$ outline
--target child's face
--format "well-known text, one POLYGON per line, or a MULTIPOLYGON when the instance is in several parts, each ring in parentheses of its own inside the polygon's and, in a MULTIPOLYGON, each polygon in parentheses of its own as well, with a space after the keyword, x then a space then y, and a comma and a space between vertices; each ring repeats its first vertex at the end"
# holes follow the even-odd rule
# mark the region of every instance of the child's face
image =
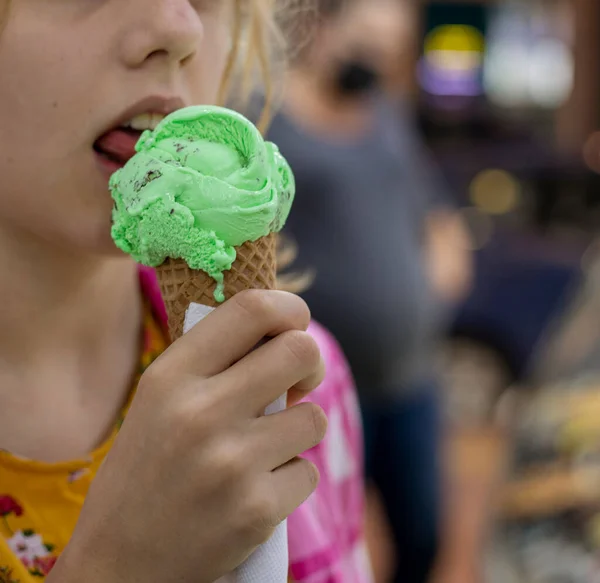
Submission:
POLYGON ((0 39, 0 232, 32 234, 53 245, 64 245, 87 252, 114 252, 110 236, 111 199, 107 187, 108 178, 115 165, 97 151, 99 141, 112 151, 124 148, 126 158, 134 140, 123 131, 110 132, 137 114, 148 112, 166 113, 181 106, 215 101, 230 46, 230 6, 219 0, 13 0, 8 21, 0 39))

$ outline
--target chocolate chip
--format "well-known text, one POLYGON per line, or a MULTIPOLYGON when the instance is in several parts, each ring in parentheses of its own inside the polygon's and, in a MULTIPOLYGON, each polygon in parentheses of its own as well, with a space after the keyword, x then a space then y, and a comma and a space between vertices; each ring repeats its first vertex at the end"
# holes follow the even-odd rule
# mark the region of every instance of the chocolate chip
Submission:
POLYGON ((141 182, 137 180, 134 184, 134 191, 138 192, 148 184, 154 180, 159 179, 162 175, 161 171, 155 170, 148 170, 141 182))

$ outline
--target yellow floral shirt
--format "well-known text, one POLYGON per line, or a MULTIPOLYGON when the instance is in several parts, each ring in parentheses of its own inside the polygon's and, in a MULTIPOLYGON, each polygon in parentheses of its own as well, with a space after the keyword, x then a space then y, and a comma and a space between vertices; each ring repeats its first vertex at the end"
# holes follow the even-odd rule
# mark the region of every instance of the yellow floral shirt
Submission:
MULTIPOLYGON (((92 480, 105 457, 112 446, 129 405, 128 403, 109 438, 86 459, 56 464, 41 463, 19 458, 0 450, 0 583, 35 583, 45 579, 70 539, 92 480)), ((145 318, 144 327, 144 343, 140 361, 140 367, 133 388, 132 395, 143 372, 161 353, 167 346, 167 338, 148 308, 145 318)))

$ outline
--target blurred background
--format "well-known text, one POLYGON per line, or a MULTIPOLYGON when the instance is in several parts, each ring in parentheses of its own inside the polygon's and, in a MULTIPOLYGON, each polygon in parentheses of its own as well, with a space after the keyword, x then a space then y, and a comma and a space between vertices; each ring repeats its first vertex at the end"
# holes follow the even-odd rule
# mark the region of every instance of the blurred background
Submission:
MULTIPOLYGON (((600 416, 596 407, 599 397, 598 257, 595 239, 598 233, 598 148, 599 80, 598 67, 600 3, 595 0, 426 2, 417 7, 420 30, 408 82, 419 109, 420 127, 454 191, 473 235, 475 278, 472 290, 458 310, 446 342, 444 370, 448 416, 456 429, 449 459, 467 496, 470 489, 477 498, 488 487, 487 526, 480 526, 480 544, 474 544, 465 531, 464 549, 483 558, 474 579, 503 583, 539 582, 568 583, 600 581, 600 490, 598 458, 600 416)), ((454 554, 463 562, 460 540, 454 542, 454 554)))
MULTIPOLYGON (((323 1, 324 25, 344 29, 346 42, 334 43, 317 35, 318 57, 326 60, 329 49, 339 62, 370 53, 372 69, 380 65, 375 80, 357 66, 317 105, 320 96, 305 88, 327 77, 308 77, 300 62, 283 110, 307 133, 313 126, 330 135, 329 146, 341 137, 335 128, 362 127, 360 115, 353 117, 353 100, 369 101, 375 91, 404 112, 398 135, 411 137, 396 154, 410 156, 423 146, 428 161, 417 181, 403 182, 397 195, 418 198, 434 173, 446 198, 442 208, 453 210, 434 225, 433 238, 458 217, 468 237, 439 236, 442 250, 456 244, 469 257, 469 274, 451 258, 442 261, 461 280, 445 298, 440 339, 428 346, 429 366, 436 370, 442 414, 438 482, 441 504, 436 520, 435 555, 425 575, 403 577, 403 566, 411 562, 410 532, 405 554, 398 542, 391 507, 396 491, 384 492, 378 484, 401 462, 406 475, 427 462, 428 450, 415 448, 402 463, 391 448, 383 453, 388 465, 370 483, 368 526, 370 548, 379 583, 425 580, 442 583, 600 583, 600 240, 600 74, 600 2, 596 0, 363 0, 362 16, 343 20, 335 3, 323 1), (388 11, 377 24, 368 20, 382 1, 388 11)), ((315 206, 304 212, 312 218, 291 226, 301 254, 327 211, 315 206)), ((277 119, 272 132, 286 155, 285 129, 277 119)), ((319 196, 325 199, 336 190, 330 174, 319 196)), ((317 282, 308 303, 325 302, 317 282)), ((385 229, 358 234, 377 242, 385 229)), ((348 331, 329 322, 342 344, 348 331)), ((408 482, 416 499, 426 485, 408 482)), ((352 367, 357 360, 351 339, 347 349, 352 367)), ((331 152, 312 143, 322 161, 331 152)), ((319 251, 305 259, 308 267, 319 261, 319 251)), ((385 423, 381 417, 368 416, 369 426, 385 423)), ((377 164, 363 153, 367 171, 377 164)), ((356 366, 360 378, 368 374, 359 362, 356 366)), ((404 213, 403 207, 389 207, 388 213, 404 213)), ((365 151, 377 156, 376 141, 365 151)), ((343 163, 333 155, 329 168, 343 163)), ((421 439, 406 431, 403 440, 421 439)), ((318 68, 308 55, 312 75, 318 68)), ((409 528, 418 531, 419 519, 409 528)))

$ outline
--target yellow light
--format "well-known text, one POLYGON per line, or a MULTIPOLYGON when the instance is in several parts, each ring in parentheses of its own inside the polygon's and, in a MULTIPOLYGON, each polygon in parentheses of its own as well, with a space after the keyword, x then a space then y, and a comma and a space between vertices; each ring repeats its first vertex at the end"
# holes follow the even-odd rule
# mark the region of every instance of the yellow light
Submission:
POLYGON ((521 188, 520 184, 516 178, 508 172, 497 169, 489 169, 481 172, 474 178, 470 186, 470 196, 472 203, 482 211, 489 214, 498 215, 505 214, 515 209, 520 202, 521 194, 521 188))
POLYGON ((447 51, 456 52, 454 51, 483 53, 485 46, 485 39, 481 32, 472 26, 462 25, 443 25, 432 30, 426 37, 424 48, 426 54, 433 51, 440 51, 445 52, 447 51))

